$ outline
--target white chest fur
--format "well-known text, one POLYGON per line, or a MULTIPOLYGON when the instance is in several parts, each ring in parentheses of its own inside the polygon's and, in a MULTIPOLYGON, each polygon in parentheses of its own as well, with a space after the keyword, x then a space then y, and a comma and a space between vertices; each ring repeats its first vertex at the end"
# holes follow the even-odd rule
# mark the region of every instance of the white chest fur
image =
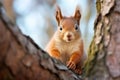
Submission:
POLYGON ((68 60, 73 53, 74 52, 78 50, 79 50, 80 42, 82 40, 79 39, 73 42, 60 42, 62 41, 56 42, 55 46, 56 44, 56 47, 59 51, 63 61, 63 62, 67 63, 65 62, 68 61, 68 60))

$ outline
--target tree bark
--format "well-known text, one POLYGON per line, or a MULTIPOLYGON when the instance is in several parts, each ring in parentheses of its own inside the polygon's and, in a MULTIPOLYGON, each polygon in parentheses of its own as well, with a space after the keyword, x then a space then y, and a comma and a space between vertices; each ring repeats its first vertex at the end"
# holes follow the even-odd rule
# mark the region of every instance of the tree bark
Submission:
POLYGON ((85 74, 88 77, 85 79, 92 80, 120 80, 120 0, 97 0, 96 5, 97 10, 98 14, 94 27, 94 37, 91 44, 89 48, 88 54, 88 58, 84 66, 85 74))
POLYGON ((12 23, 6 15, 6 14, 2 5, 2 3, 0 3, 0 80, 80 80, 80 76, 78 76, 69 70, 68 71, 67 67, 62 64, 58 61, 55 61, 57 60, 51 58, 48 54, 39 48, 29 36, 27 36, 23 35, 19 29, 16 25, 12 23))

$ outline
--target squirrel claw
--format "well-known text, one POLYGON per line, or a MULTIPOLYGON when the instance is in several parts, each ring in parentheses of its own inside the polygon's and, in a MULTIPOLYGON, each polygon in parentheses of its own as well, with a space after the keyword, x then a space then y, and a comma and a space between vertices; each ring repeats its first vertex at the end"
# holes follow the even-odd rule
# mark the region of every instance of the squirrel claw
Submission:
POLYGON ((75 73, 79 74, 83 74, 82 73, 81 69, 75 69, 75 73))
POLYGON ((73 71, 76 67, 75 63, 71 61, 70 60, 67 64, 67 66, 69 69, 73 69, 73 71))

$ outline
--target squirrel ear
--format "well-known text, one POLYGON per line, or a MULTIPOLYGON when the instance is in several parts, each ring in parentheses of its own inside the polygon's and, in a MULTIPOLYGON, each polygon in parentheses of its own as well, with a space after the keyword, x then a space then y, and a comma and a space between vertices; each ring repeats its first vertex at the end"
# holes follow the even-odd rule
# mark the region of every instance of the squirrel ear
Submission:
POLYGON ((60 7, 57 5, 56 6, 56 19, 58 23, 59 26, 60 23, 61 18, 62 20, 62 15, 60 7))
POLYGON ((74 17, 77 21, 77 22, 79 26, 79 22, 81 17, 80 9, 79 6, 77 6, 75 12, 74 17))

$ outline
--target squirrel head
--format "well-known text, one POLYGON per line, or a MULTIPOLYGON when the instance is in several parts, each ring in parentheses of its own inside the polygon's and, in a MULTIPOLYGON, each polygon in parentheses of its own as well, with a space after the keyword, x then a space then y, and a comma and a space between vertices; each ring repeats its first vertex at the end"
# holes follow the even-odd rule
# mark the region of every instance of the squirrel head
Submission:
POLYGON ((57 6, 56 11, 56 19, 58 24, 58 28, 57 32, 58 34, 57 35, 59 38, 60 39, 66 42, 71 42, 76 40, 80 38, 81 36, 79 35, 81 35, 79 27, 80 22, 79 22, 81 17, 81 13, 80 12, 79 7, 76 7, 75 14, 74 15, 69 17, 63 16, 62 15, 61 10, 59 6, 57 6))

